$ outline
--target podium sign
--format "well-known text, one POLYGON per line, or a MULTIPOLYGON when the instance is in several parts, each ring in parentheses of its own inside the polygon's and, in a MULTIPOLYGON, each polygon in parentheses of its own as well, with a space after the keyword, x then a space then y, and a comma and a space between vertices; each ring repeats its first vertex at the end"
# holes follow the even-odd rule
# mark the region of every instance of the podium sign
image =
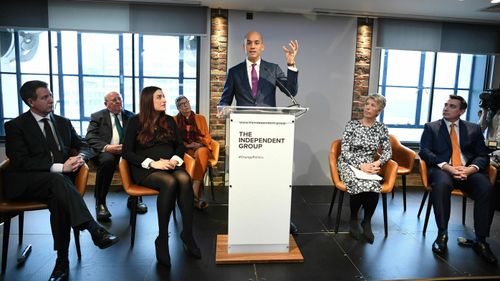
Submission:
POLYGON ((229 114, 229 194, 228 237, 228 253, 285 253, 289 251, 289 236, 291 203, 294 136, 295 118, 294 114, 283 114, 255 113, 242 111, 229 114))

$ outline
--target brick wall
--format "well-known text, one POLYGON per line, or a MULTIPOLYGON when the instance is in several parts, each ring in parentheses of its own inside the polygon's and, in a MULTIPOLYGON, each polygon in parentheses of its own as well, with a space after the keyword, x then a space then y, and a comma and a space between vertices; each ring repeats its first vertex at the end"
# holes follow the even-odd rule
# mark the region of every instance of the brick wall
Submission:
POLYGON ((363 111, 363 97, 368 95, 368 91, 370 70, 372 39, 373 23, 373 19, 362 18, 358 18, 357 27, 355 59, 353 94, 351 119, 361 119, 363 111))
POLYGON ((210 49, 210 123, 210 130, 212 138, 219 142, 221 148, 220 152, 218 165, 214 170, 214 184, 218 186, 224 185, 225 157, 225 118, 217 118, 217 105, 221 95, 226 78, 227 68, 228 20, 228 10, 212 9, 211 12, 210 49))

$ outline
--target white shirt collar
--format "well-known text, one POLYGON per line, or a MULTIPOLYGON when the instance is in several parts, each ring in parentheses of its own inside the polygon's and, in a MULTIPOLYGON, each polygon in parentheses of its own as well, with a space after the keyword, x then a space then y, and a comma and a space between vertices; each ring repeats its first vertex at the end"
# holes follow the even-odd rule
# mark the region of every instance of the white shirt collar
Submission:
POLYGON ((246 58, 246 62, 247 68, 251 68, 252 66, 252 64, 256 64, 257 69, 258 68, 260 67, 261 59, 260 57, 255 63, 252 62, 247 59, 246 58))
POLYGON ((43 119, 46 118, 48 118, 50 121, 51 117, 51 113, 50 113, 46 116, 45 117, 37 114, 37 113, 34 112, 30 110, 30 111, 32 115, 38 123, 39 122, 43 119))

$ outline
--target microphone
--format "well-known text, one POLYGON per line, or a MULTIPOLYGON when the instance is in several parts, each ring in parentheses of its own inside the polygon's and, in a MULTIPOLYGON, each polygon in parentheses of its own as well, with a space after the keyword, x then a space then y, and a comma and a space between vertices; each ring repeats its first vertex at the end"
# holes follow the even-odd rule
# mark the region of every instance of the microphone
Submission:
MULTIPOLYGON (((284 89, 284 93, 291 99, 293 104, 292 106, 295 106, 300 107, 300 104, 298 104, 294 97, 290 92, 279 79, 278 77, 276 80, 276 83, 280 86, 284 89)), ((261 64, 261 65, 265 71, 266 71, 270 74, 272 74, 272 72, 266 67, 261 64)))

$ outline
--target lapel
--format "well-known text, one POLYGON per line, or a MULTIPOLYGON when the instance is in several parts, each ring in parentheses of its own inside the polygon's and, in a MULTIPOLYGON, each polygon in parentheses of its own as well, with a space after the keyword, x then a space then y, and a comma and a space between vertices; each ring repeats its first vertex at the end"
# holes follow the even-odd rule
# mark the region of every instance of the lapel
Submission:
POLYGON ((105 122, 107 126, 108 126, 112 129, 110 130, 114 129, 112 127, 112 123, 110 114, 111 114, 109 110, 105 109, 103 118, 103 122, 105 122))
POLYGON ((61 134, 63 134, 63 131, 60 129, 63 129, 65 126, 62 124, 58 124, 60 123, 56 122, 56 118, 54 117, 53 113, 50 113, 50 118, 54 126, 55 135, 56 135, 61 151, 63 154, 64 156, 65 152, 65 147, 61 134))
POLYGON ((440 124, 439 129, 438 135, 441 140, 442 138, 451 150, 452 145, 448 129, 444 119, 442 119, 440 124))
POLYGON ((38 123, 31 113, 32 112, 28 111, 25 116, 26 129, 30 132, 33 132, 38 139, 40 139, 39 143, 42 143, 47 149, 48 151, 48 145, 45 137, 38 123))
POLYGON ((463 147, 467 141, 467 134, 468 136, 467 128, 462 120, 459 119, 458 123, 459 131, 459 141, 461 149, 463 152, 463 147))

